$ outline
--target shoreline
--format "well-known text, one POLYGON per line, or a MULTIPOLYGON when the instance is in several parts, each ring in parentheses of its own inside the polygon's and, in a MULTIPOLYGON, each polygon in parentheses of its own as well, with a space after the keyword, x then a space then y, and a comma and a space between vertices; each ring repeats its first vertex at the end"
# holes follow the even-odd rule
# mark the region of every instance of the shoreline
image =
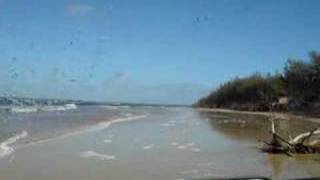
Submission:
POLYGON ((296 119, 317 123, 319 123, 320 125, 320 118, 311 117, 303 115, 296 115, 289 112, 270 112, 252 111, 244 111, 228 109, 218 108, 194 108, 198 111, 203 112, 215 112, 226 113, 241 114, 254 115, 269 116, 273 115, 278 119, 286 119, 284 120, 296 119))

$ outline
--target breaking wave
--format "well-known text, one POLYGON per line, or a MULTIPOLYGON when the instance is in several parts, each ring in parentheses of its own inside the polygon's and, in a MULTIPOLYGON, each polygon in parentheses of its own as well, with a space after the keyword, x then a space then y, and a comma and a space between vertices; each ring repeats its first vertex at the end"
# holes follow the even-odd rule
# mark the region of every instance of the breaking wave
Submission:
POLYGON ((1 158, 8 155, 12 154, 14 152, 14 148, 10 146, 19 140, 20 139, 22 139, 28 136, 28 133, 25 131, 23 131, 23 132, 12 137, 11 137, 5 141, 0 144, 0 158, 1 158))
POLYGON ((76 104, 64 104, 66 105, 56 106, 43 106, 38 109, 41 111, 50 111, 48 112, 55 111, 64 111, 77 109, 77 108, 76 104))
POLYGON ((50 112, 59 111, 64 111, 77 109, 77 105, 75 104, 66 104, 64 105, 56 105, 38 106, 24 106, 18 107, 20 106, 15 107, 11 107, 9 110, 10 112, 15 113, 32 113, 40 111, 50 112))
MULTIPOLYGON (((21 144, 16 146, 16 148, 22 148, 38 144, 45 143, 61 139, 65 139, 65 138, 90 132, 102 130, 107 128, 116 123, 127 122, 147 117, 147 114, 143 115, 129 117, 114 119, 106 122, 102 122, 82 130, 69 133, 56 137, 37 141, 28 143, 29 144, 21 144)), ((11 154, 16 150, 11 146, 19 140, 27 137, 28 133, 24 130, 23 132, 12 137, 11 137, 5 141, 0 144, 0 159, 11 154)), ((86 155, 90 156, 95 156, 98 154, 94 154, 90 152, 90 153, 86 155)))
POLYGON ((12 107, 11 109, 10 107, 10 112, 15 113, 30 113, 37 112, 38 110, 38 108, 36 107, 12 107))

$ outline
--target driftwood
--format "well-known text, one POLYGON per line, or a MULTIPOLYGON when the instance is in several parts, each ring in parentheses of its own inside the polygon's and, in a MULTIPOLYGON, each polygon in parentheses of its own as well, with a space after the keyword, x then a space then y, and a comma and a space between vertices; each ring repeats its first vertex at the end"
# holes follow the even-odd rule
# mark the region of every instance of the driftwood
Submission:
POLYGON ((314 130, 309 132, 303 133, 297 136, 293 139, 290 141, 290 143, 295 144, 300 142, 304 143, 303 142, 309 138, 311 138, 311 136, 315 135, 320 134, 320 129, 314 129, 314 130))
POLYGON ((300 134, 288 141, 283 138, 278 134, 277 134, 275 126, 274 119, 271 118, 271 128, 272 138, 270 142, 262 141, 265 145, 260 149, 264 152, 271 153, 280 153, 289 155, 294 154, 299 154, 316 153, 320 153, 320 146, 316 146, 320 144, 320 139, 310 141, 311 138, 315 135, 316 135, 320 134, 320 129, 315 129, 311 131, 300 134))

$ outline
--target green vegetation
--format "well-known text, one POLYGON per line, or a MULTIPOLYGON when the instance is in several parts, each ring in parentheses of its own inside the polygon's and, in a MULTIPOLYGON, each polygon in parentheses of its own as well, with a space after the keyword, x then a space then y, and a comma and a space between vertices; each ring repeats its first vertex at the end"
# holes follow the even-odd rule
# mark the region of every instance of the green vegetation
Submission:
POLYGON ((289 59, 284 68, 283 73, 279 73, 264 75, 257 73, 245 78, 236 78, 223 84, 207 96, 199 100, 196 105, 198 107, 227 108, 242 110, 261 111, 266 111, 273 107, 274 108, 280 110, 314 110, 319 109, 320 105, 320 55, 314 51, 310 53, 310 60, 308 61, 289 59), (281 99, 286 99, 289 101, 281 101, 281 99))

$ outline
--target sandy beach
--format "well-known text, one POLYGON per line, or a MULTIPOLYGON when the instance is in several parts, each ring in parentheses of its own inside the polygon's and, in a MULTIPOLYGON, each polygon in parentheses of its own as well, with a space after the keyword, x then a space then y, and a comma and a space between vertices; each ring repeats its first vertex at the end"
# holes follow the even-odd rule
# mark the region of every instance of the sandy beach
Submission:
MULTIPOLYGON (((30 121, 34 126, 24 126, 25 133, 14 137, 21 137, 11 144, 7 144, 13 151, 0 159, 0 178, 8 180, 43 180, 70 179, 85 180, 90 179, 101 180, 106 178, 111 180, 126 179, 149 179, 158 180, 167 179, 171 180, 214 177, 263 176, 279 179, 298 177, 312 177, 319 176, 319 155, 301 155, 290 157, 283 155, 270 155, 260 152, 258 139, 269 139, 269 122, 266 116, 254 115, 207 111, 201 111, 190 108, 142 107, 79 107, 80 110, 75 110, 58 114, 38 114, 28 115, 33 118, 37 117, 53 119, 58 118, 53 120, 30 121), (54 132, 61 132, 57 137, 55 133, 48 133, 47 124, 53 126, 52 122, 63 129, 55 128, 54 132), (33 132, 33 128, 41 125, 46 130, 42 133, 37 131, 33 132), (74 117, 87 117, 80 121, 75 121, 74 117), (106 118, 112 114, 113 118, 106 118)), ((283 134, 287 131, 294 134, 316 127, 317 123, 293 120, 282 120, 280 126, 284 129, 283 134)))
POLYGON ((248 111, 243 111, 227 109, 219 108, 194 108, 197 110, 201 112, 217 112, 224 113, 241 114, 256 115, 260 115, 269 117, 272 116, 275 118, 280 119, 284 119, 288 120, 293 119, 299 120, 308 121, 316 123, 320 123, 320 118, 316 118, 303 115, 299 115, 293 114, 289 112, 266 112, 248 111))

